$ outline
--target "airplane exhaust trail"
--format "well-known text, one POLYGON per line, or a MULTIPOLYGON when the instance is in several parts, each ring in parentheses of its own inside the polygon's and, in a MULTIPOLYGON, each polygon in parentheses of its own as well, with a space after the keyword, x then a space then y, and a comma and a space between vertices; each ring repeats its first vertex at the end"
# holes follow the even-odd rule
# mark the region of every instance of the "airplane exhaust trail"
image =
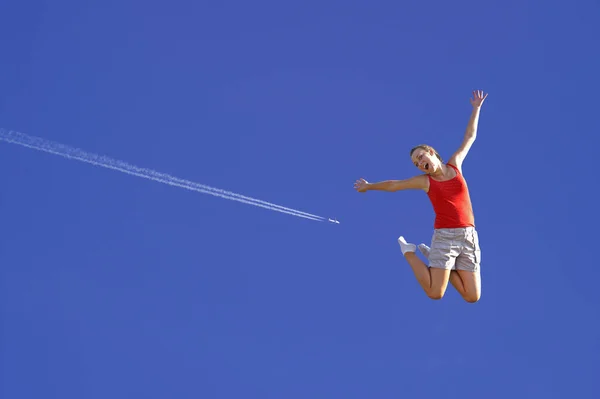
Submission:
POLYGON ((149 169, 138 167, 119 160, 83 151, 83 150, 18 132, 0 129, 0 140, 28 148, 61 156, 68 159, 82 161, 97 166, 118 171, 157 182, 190 190, 271 210, 315 221, 325 221, 324 217, 293 209, 250 197, 183 179, 149 169))

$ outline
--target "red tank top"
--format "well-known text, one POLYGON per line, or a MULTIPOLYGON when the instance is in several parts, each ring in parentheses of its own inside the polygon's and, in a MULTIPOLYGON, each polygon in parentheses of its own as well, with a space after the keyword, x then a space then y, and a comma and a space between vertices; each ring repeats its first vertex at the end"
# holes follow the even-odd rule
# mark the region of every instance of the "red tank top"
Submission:
POLYGON ((456 176, 450 180, 444 181, 436 181, 429 176, 429 180, 430 186, 427 194, 433 206, 434 211, 436 215, 434 228, 454 228, 474 226, 474 216, 470 199, 468 187, 466 182, 456 166, 447 164, 456 171, 456 176))

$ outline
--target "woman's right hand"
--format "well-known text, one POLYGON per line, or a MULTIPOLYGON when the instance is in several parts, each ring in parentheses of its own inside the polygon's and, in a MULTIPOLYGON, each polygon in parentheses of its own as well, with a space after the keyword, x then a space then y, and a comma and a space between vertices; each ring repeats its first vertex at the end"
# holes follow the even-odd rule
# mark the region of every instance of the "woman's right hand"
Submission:
POLYGON ((361 178, 355 182, 354 187, 358 192, 365 192, 368 190, 368 186, 369 184, 365 179, 361 178))

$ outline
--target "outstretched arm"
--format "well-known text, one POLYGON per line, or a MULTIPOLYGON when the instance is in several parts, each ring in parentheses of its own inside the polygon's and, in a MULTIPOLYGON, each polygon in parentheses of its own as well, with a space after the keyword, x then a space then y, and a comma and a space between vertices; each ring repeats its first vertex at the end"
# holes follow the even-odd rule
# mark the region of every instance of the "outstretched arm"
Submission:
POLYGON ((392 192, 409 189, 418 189, 427 190, 429 186, 429 182, 426 175, 419 175, 403 180, 390 180, 373 183, 369 183, 364 179, 360 179, 355 182, 354 187, 358 192, 365 192, 371 190, 385 191, 392 192))
POLYGON ((465 133, 462 144, 449 160, 449 163, 453 164, 462 170, 462 164, 476 138, 481 107, 488 94, 484 95, 483 91, 473 91, 473 97, 470 101, 473 108, 465 133))

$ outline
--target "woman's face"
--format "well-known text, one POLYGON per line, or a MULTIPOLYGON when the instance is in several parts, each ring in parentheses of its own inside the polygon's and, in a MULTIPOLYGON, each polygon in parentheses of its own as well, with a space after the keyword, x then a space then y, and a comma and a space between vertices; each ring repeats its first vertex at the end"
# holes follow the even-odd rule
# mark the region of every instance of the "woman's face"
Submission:
POLYGON ((419 148, 412 153, 411 159, 417 168, 421 171, 428 174, 434 173, 441 165, 439 160, 433 151, 434 150, 427 150, 419 148))

